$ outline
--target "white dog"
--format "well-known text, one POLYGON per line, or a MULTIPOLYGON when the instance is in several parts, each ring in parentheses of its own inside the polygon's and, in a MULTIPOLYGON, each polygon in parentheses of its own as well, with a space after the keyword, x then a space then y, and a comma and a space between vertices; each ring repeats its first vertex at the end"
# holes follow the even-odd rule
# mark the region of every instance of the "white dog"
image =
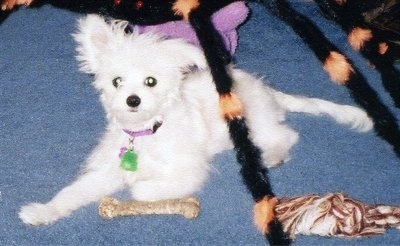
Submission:
MULTIPOLYGON (((164 39, 154 34, 125 33, 126 22, 114 22, 107 24, 101 17, 89 16, 79 22, 79 33, 74 36, 78 44, 78 57, 83 71, 95 75, 94 86, 99 90, 101 101, 107 114, 108 126, 99 144, 89 157, 83 174, 74 182, 60 191, 55 197, 45 204, 34 203, 23 207, 18 215, 25 223, 35 225, 48 224, 68 215, 73 211, 81 207, 127 187, 134 199, 150 201, 188 196, 199 190, 208 177, 211 158, 217 153, 232 147, 226 123, 219 114, 219 100, 202 51, 198 48, 178 39, 164 39)), ((372 122, 362 110, 351 106, 339 105, 324 100, 287 95, 267 87, 264 82, 238 69, 231 67, 230 71, 235 81, 234 91, 241 99, 244 105, 246 120, 251 131, 250 136, 254 143, 262 149, 265 167, 272 167, 289 159, 289 151, 298 139, 298 134, 284 123, 286 112, 303 112, 315 115, 328 114, 340 123, 349 125, 359 131, 366 131, 372 128, 372 122)))

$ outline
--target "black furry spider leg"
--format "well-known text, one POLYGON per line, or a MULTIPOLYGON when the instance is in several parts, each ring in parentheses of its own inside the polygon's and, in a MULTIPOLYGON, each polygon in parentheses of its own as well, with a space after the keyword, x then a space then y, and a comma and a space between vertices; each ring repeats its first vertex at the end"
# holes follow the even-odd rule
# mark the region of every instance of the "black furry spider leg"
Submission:
POLYGON ((390 110, 381 101, 378 95, 368 83, 365 78, 355 67, 350 60, 343 55, 336 46, 329 41, 318 28, 318 27, 307 18, 293 9, 288 2, 281 0, 258 0, 268 9, 279 18, 289 25, 303 40, 309 46, 316 56, 323 64, 324 68, 328 73, 333 81, 346 86, 355 101, 364 109, 374 122, 374 127, 376 134, 393 146, 395 154, 400 158, 400 133, 398 124, 396 119, 390 110))
POLYGON ((194 29, 201 45, 210 68, 212 76, 214 80, 218 94, 230 93, 232 85, 232 80, 227 71, 226 67, 231 61, 231 55, 226 49, 222 40, 219 34, 215 29, 211 21, 209 14, 203 11, 201 7, 192 10, 189 16, 190 23, 194 29))
MULTIPOLYGON (((179 16, 175 15, 174 11, 172 11, 173 0, 146 0, 144 4, 138 9, 137 4, 138 0, 121 0, 117 1, 111 0, 35 0, 27 7, 32 8, 37 8, 47 4, 57 8, 63 9, 78 13, 87 14, 98 14, 116 19, 121 19, 126 20, 134 24, 150 25, 163 23, 169 21, 178 20, 183 19, 179 16)), ((19 8, 19 6, 15 6, 13 10, 0 11, 0 25, 10 12, 11 13, 19 8)), ((6 0, 0 0, 1 3, 6 0)))
MULTIPOLYGON (((262 167, 261 150, 254 145, 249 139, 248 129, 244 118, 228 120, 228 124, 231 138, 234 144, 234 147, 236 151, 236 156, 238 161, 241 166, 241 174, 243 179, 255 202, 260 203, 266 199, 275 199, 275 197, 268 176, 268 170, 262 167)), ((268 223, 268 228, 265 235, 270 245, 290 245, 291 240, 284 231, 281 222, 275 217, 270 221, 268 223)), ((257 216, 256 212, 254 216, 257 216)))
POLYGON ((7 19, 8 15, 9 16, 11 12, 7 12, 3 11, 0 10, 0 26, 2 22, 6 19, 7 19))
POLYGON ((74 12, 88 14, 104 14, 112 12, 114 8, 113 5, 113 1, 111 0, 67 0, 69 1, 63 0, 34 0, 28 7, 35 8, 48 4, 58 8, 68 10, 74 12))
POLYGON ((392 145, 394 151, 400 159, 400 136, 399 127, 396 119, 386 106, 381 103, 375 91, 367 84, 365 84, 365 79, 359 72, 355 71, 351 76, 353 77, 346 85, 355 101, 362 107, 365 109, 369 116, 373 119, 374 123, 374 128, 378 136, 382 138, 392 145))
POLYGON ((400 72, 394 65, 394 60, 393 53, 395 45, 389 41, 381 37, 385 36, 383 32, 367 24, 360 12, 360 9, 358 1, 349 1, 339 4, 335 1, 331 0, 316 0, 316 2, 322 11, 332 13, 332 19, 335 20, 348 35, 348 39, 353 48, 358 51, 380 72, 383 84, 386 89, 394 100, 396 107, 400 107, 400 72))
MULTIPOLYGON (((251 193, 255 202, 264 205, 269 206, 274 210, 275 195, 272 190, 268 175, 262 168, 261 150, 249 139, 248 128, 245 121, 240 112, 240 115, 227 115, 223 112, 228 124, 230 135, 234 145, 237 155, 237 159, 241 167, 241 172, 243 180, 246 186, 251 193), (260 202, 265 199, 265 203, 260 202)), ((210 19, 210 15, 200 7, 191 11, 188 19, 195 30, 202 47, 213 77, 218 92, 220 96, 227 95, 231 95, 232 79, 227 70, 227 64, 231 61, 231 57, 224 45, 221 37, 212 24, 210 19)), ((291 241, 284 232, 281 224, 274 215, 274 211, 272 211, 273 217, 269 222, 266 218, 260 218, 267 221, 266 229, 262 231, 271 245, 289 245, 291 241)), ((264 217, 265 213, 260 216, 264 217)))
MULTIPOLYGON (((394 102, 396 107, 400 108, 400 71, 394 66, 394 62, 387 57, 383 55, 379 54, 380 46, 385 44, 374 38, 376 36, 373 36, 370 40, 364 43, 364 47, 362 47, 360 51, 363 56, 371 62, 376 69, 380 72, 383 86, 390 95, 394 102)), ((386 49, 391 49, 390 43, 386 43, 386 49)), ((373 32, 373 35, 377 33, 373 32)))
POLYGON ((332 50, 332 46, 319 29, 309 19, 292 8, 288 2, 284 0, 255 0, 260 3, 268 10, 273 14, 290 26, 303 40, 312 50, 322 63, 332 50), (325 42, 318 41, 322 38, 325 42))
MULTIPOLYGON (((48 4, 61 9, 65 9, 73 12, 87 14, 99 14, 109 16, 110 14, 115 12, 114 5, 112 0, 34 0, 27 8, 38 8, 44 5, 48 4)), ((23 7, 20 6, 16 6, 11 10, 0 10, 0 24, 12 13, 23 7)), ((0 0, 0 4, 4 1, 0 0)))

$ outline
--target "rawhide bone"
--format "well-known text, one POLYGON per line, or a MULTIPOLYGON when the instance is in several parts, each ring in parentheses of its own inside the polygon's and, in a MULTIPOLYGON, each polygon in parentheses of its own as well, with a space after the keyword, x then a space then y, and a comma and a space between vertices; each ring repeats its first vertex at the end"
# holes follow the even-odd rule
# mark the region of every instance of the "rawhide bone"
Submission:
POLYGON ((199 214, 200 210, 200 204, 198 199, 193 197, 178 199, 171 199, 156 201, 149 202, 141 201, 121 201, 114 198, 108 197, 104 197, 99 206, 99 213, 102 218, 106 219, 110 219, 119 216, 147 215, 151 215, 172 214, 181 215, 188 219, 192 219, 196 218, 199 214))

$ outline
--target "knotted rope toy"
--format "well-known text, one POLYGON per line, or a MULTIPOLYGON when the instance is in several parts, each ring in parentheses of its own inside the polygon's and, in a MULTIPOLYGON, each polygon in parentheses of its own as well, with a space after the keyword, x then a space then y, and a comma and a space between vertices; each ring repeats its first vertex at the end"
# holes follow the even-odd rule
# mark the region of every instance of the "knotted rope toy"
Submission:
MULTIPOLYGON (((380 205, 371 205, 365 204, 346 195, 341 193, 330 193, 322 196, 312 194, 290 198, 278 198, 275 210, 275 214, 278 220, 282 223, 284 231, 293 239, 299 234, 307 235, 332 236, 351 238, 384 234, 387 228, 395 228, 400 229, 400 207, 396 206, 380 205)), ((131 216, 151 214, 177 214, 182 215, 186 218, 193 219, 199 215, 200 209, 199 201, 195 198, 164 200, 152 202, 122 201, 108 197, 102 200, 99 206, 99 213, 102 218, 109 219, 119 216, 131 216)))

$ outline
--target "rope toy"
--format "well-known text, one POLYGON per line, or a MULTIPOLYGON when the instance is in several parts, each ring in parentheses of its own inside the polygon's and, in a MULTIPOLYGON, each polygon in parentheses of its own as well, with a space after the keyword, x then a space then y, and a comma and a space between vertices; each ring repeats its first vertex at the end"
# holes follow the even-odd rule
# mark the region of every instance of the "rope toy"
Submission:
POLYGON ((331 193, 323 196, 313 195, 300 196, 292 198, 284 198, 280 199, 276 209, 277 216, 283 225, 285 231, 293 238, 298 234, 308 235, 313 234, 323 236, 335 236, 351 238, 383 234, 390 227, 400 229, 400 207, 396 206, 380 205, 371 205, 365 204, 346 195, 341 193, 331 193))

